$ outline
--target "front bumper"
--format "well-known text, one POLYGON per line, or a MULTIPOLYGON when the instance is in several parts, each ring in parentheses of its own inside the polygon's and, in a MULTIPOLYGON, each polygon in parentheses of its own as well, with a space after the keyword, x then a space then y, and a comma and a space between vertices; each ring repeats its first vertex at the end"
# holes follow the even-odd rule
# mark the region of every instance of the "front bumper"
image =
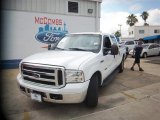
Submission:
POLYGON ((54 89, 56 88, 48 88, 45 86, 38 86, 30 84, 29 84, 25 82, 24 81, 20 74, 18 74, 17 79, 18 84, 21 91, 26 95, 30 97, 32 92, 37 92, 35 93, 41 94, 42 98, 42 101, 44 101, 56 103, 79 103, 83 102, 86 96, 88 87, 89 85, 89 80, 82 83, 74 83, 66 84, 66 86, 62 88, 54 89))

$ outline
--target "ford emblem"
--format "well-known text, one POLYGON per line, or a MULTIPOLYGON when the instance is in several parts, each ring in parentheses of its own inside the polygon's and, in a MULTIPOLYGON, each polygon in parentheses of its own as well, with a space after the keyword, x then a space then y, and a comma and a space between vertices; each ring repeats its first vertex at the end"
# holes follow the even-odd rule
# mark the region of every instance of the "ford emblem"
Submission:
POLYGON ((43 27, 39 27, 39 31, 38 32, 35 36, 36 40, 43 43, 50 44, 56 43, 58 41, 64 37, 66 33, 68 33, 67 29, 66 28, 66 24, 64 24, 64 28, 59 27, 57 28, 52 26, 48 24, 47 24, 43 27))
POLYGON ((36 78, 40 78, 40 74, 36 73, 33 73, 32 76, 36 78))

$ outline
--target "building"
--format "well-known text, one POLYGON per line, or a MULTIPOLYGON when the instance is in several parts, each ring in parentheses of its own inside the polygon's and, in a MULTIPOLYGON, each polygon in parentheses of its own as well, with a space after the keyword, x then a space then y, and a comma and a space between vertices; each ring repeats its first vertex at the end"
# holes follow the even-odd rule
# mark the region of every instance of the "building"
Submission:
POLYGON ((160 38, 159 40, 160 32, 160 25, 154 25, 156 26, 149 25, 147 26, 135 26, 129 27, 128 31, 129 33, 129 37, 127 38, 123 38, 123 40, 138 40, 139 38, 143 38, 144 40, 144 42, 153 42, 160 43, 160 38))
POLYGON ((21 59, 38 52, 47 51, 47 49, 42 47, 55 42, 65 35, 66 33, 81 32, 96 32, 100 31, 100 12, 101 4, 102 0, 3 0, 1 5, 2 9, 2 22, 3 26, 2 27, 3 30, 2 41, 3 39, 1 63, 3 63, 3 66, 17 66, 21 59))

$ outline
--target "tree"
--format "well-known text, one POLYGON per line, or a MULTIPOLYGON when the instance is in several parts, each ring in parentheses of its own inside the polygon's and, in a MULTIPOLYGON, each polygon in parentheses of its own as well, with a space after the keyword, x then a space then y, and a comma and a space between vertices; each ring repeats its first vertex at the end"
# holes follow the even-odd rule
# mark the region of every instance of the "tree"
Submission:
POLYGON ((126 23, 130 26, 134 26, 137 21, 138 23, 138 19, 135 17, 138 17, 133 14, 132 14, 128 16, 127 19, 126 23))
POLYGON ((148 25, 146 22, 147 19, 149 15, 148 12, 144 11, 141 15, 141 16, 144 21, 144 25, 148 25))
POLYGON ((114 34, 116 37, 120 37, 121 35, 120 31, 117 30, 114 34))

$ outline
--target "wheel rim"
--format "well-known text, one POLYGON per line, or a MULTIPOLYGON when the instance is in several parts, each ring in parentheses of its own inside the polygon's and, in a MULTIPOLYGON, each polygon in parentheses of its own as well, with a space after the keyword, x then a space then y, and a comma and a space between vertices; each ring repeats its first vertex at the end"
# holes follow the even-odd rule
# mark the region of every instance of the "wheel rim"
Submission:
POLYGON ((145 58, 147 58, 147 54, 145 52, 144 57, 145 58))

